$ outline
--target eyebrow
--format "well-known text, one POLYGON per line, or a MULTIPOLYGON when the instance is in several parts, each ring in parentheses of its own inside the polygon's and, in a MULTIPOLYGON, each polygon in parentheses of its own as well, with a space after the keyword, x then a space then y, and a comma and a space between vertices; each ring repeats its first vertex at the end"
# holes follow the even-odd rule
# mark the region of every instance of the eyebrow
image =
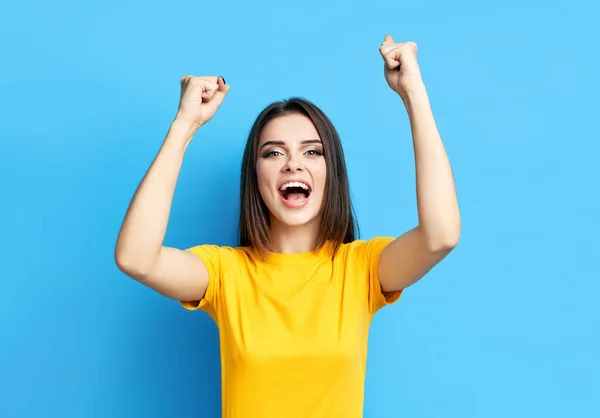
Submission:
MULTIPOLYGON (((282 141, 267 141, 261 145, 260 149, 264 148, 265 146, 272 145, 277 145, 282 146, 286 144, 282 141)), ((308 139, 310 140, 305 140, 300 143, 304 144, 321 144, 322 142, 321 140, 317 139, 308 139)))

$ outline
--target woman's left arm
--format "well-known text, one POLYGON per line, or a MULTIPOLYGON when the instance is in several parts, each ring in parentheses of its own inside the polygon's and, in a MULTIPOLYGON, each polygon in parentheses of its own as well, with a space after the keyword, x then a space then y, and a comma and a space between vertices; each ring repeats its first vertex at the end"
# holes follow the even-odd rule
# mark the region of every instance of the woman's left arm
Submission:
POLYGON ((446 256, 458 243, 460 232, 460 214, 451 166, 435 122, 426 89, 419 70, 416 45, 412 42, 397 44, 389 34, 379 48, 385 63, 384 70, 386 79, 389 85, 401 98, 407 110, 411 127, 415 161, 418 225, 394 240, 383 250, 378 263, 378 274, 383 291, 394 291, 403 289, 419 280, 446 256))

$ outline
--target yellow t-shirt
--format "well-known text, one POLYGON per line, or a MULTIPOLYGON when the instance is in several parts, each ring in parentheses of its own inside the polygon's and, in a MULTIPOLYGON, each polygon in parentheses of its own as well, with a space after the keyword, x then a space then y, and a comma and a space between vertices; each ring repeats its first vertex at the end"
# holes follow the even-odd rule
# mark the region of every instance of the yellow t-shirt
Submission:
POLYGON ((317 251, 298 254, 271 253, 264 261, 249 248, 202 245, 187 249, 205 261, 210 277, 205 296, 199 303, 181 302, 189 310, 200 309, 208 313, 215 321, 219 329, 222 378, 223 418, 349 418, 362 417, 366 366, 368 330, 374 313, 385 305, 397 301, 402 292, 382 293, 377 274, 377 264, 380 253, 393 238, 378 237, 367 241, 359 240, 341 246, 333 259, 330 245, 317 251))

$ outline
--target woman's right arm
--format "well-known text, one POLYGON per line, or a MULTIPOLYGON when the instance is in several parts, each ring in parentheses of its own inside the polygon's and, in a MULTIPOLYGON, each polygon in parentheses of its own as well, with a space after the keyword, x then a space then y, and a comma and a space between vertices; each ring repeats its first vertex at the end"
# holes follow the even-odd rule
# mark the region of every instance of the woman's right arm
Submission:
POLYGON ((176 300, 185 301, 199 300, 204 296, 209 280, 207 268, 198 257, 185 251, 169 247, 163 246, 172 200, 186 149, 199 128, 211 118, 221 104, 230 87, 219 77, 194 77, 188 76, 181 79, 182 91, 178 112, 158 153, 137 189, 126 213, 117 241, 114 254, 116 264, 123 273, 163 295, 176 300))

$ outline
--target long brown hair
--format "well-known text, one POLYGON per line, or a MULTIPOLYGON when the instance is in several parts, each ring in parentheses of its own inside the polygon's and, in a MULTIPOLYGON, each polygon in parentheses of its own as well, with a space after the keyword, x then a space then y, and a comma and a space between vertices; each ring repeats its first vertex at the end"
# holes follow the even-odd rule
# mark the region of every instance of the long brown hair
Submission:
POLYGON ((264 255, 270 242, 270 220, 269 211, 260 194, 256 172, 257 153, 260 133, 265 125, 272 119, 292 113, 302 114, 312 121, 322 141, 327 171, 323 208, 323 214, 315 245, 317 249, 329 241, 333 244, 334 254, 341 244, 353 241, 359 234, 359 229, 350 195, 348 176, 341 142, 337 131, 330 120, 320 108, 304 98, 294 97, 288 99, 271 103, 259 114, 251 129, 246 143, 241 166, 239 240, 241 246, 249 246, 264 255))

